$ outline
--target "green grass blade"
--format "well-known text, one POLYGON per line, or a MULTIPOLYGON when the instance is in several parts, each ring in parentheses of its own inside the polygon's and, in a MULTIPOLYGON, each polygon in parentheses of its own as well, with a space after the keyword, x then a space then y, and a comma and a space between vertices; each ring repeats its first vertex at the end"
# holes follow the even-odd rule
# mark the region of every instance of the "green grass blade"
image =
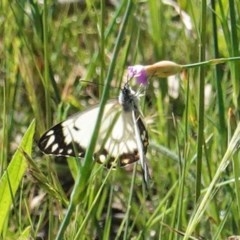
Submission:
MULTIPOLYGON (((219 127, 219 131, 221 144, 227 144, 224 142, 226 139, 226 119, 224 109, 224 95, 221 83, 222 83, 222 77, 221 68, 218 64, 215 67, 215 76, 216 80, 215 82, 216 86, 217 102, 219 127)), ((212 9, 213 9, 212 16, 212 23, 213 39, 214 45, 213 43, 214 50, 214 54, 215 58, 219 58, 220 56, 220 52, 218 39, 217 24, 217 16, 215 12, 216 6, 215 1, 211 1, 212 9)))
MULTIPOLYGON (((235 7, 236 7, 234 1, 229 1, 229 11, 230 15, 231 35, 231 45, 232 47, 231 56, 239 56, 239 41, 237 29, 236 27, 237 23, 237 19, 235 7)), ((239 95, 240 97, 239 90, 240 90, 239 79, 240 74, 239 67, 239 63, 235 62, 234 62, 232 63, 231 64, 231 69, 233 89, 233 101, 237 109, 238 106, 239 108, 239 95)))
POLYGON ((240 139, 239 140, 240 132, 240 125, 239 123, 230 142, 227 150, 224 156, 223 157, 221 162, 208 188, 201 201, 193 213, 193 214, 189 222, 184 239, 188 239, 195 229, 197 225, 200 221, 209 204, 213 197, 216 193, 216 185, 221 175, 225 170, 229 163, 229 159, 232 159, 238 148, 240 139))
MULTIPOLYGON (((197 170, 196 181, 196 190, 195 188, 196 193, 196 197, 195 199, 197 203, 201 190, 202 167, 202 159, 203 155, 202 148, 204 140, 204 101, 205 73, 205 69, 204 67, 199 69, 199 84, 198 88, 199 88, 198 110, 198 131, 197 136, 198 134, 197 147, 197 166, 196 172, 197 170)), ((200 38, 201 46, 199 50, 200 61, 204 61, 205 59, 206 43, 206 1, 202 1, 202 8, 201 15, 202 13, 201 22, 201 36, 200 38)))
POLYGON ((121 43, 123 40, 124 32, 129 18, 132 5, 132 1, 125 1, 122 3, 127 3, 127 6, 124 17, 116 42, 113 52, 113 56, 106 78, 105 85, 103 91, 103 95, 100 103, 99 112, 96 125, 94 129, 91 141, 85 155, 84 162, 79 175, 75 183, 72 193, 68 210, 58 232, 56 239, 62 239, 64 233, 69 223, 71 217, 75 208, 82 198, 85 193, 86 188, 88 183, 88 180, 90 176, 93 163, 92 160, 92 155, 94 151, 95 145, 97 141, 97 135, 100 128, 101 120, 103 115, 104 107, 107 101, 109 94, 109 88, 115 66, 116 66, 117 56, 120 50, 121 43))
POLYGON ((5 220, 8 214, 12 203, 13 203, 14 197, 23 177, 25 172, 27 168, 27 163, 21 151, 21 149, 22 149, 29 154, 31 154, 32 144, 33 140, 33 136, 35 129, 35 121, 33 121, 30 125, 24 136, 18 149, 13 156, 11 161, 6 170, 2 176, 0 180, 0 233, 2 233, 3 227, 5 223, 5 220))

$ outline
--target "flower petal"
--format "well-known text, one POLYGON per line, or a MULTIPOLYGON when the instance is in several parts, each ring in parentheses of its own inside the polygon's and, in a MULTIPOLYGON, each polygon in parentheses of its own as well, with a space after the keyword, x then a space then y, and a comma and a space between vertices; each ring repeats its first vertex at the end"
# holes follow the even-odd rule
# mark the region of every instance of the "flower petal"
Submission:
POLYGON ((140 65, 135 65, 133 66, 129 66, 128 69, 128 76, 131 78, 135 78, 137 79, 137 83, 140 84, 146 85, 148 81, 147 80, 147 74, 144 66, 140 65))

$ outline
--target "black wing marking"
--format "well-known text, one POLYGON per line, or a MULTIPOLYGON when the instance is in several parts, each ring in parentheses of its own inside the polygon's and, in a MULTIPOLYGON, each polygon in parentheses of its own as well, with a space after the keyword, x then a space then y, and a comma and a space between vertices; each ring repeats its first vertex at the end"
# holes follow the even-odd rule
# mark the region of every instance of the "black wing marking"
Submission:
POLYGON ((75 156, 84 157, 85 151, 85 149, 79 145, 79 143, 72 140, 71 142, 67 143, 65 141, 65 137, 63 133, 63 128, 62 123, 60 123, 51 128, 50 130, 43 134, 38 143, 39 149, 45 153, 45 154, 49 154, 59 156, 75 156))

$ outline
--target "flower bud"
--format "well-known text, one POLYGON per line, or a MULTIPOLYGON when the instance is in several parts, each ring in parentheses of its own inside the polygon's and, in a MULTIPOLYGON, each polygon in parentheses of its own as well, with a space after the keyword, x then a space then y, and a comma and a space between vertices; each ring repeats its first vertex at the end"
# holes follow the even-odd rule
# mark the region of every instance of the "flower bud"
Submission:
POLYGON ((144 66, 144 68, 146 72, 147 76, 151 76, 166 77, 177 74, 178 73, 182 70, 182 66, 175 63, 175 62, 164 60, 166 61, 161 61, 153 64, 151 65, 144 66))

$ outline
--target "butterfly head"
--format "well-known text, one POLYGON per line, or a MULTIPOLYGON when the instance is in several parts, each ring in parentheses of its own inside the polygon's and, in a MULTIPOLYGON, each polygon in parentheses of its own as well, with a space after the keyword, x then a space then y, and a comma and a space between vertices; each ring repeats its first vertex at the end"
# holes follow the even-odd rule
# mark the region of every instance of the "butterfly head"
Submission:
POLYGON ((138 104, 138 100, 139 98, 137 93, 131 89, 128 83, 127 82, 121 90, 118 98, 119 102, 122 106, 125 112, 126 111, 131 111, 137 109, 138 104))

